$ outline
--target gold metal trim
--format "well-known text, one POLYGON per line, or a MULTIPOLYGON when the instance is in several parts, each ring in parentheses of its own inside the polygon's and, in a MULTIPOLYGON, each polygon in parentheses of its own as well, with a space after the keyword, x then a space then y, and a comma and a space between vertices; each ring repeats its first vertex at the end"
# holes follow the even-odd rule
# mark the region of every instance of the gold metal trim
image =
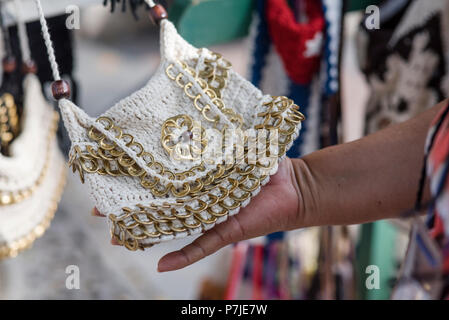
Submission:
POLYGON ((0 207, 3 206, 15 204, 20 202, 30 197, 34 192, 41 184, 46 176, 48 171, 50 152, 51 145, 56 134, 57 129, 59 121, 59 114, 54 110, 53 116, 47 137, 47 144, 44 165, 38 177, 32 185, 26 188, 18 190, 10 191, 0 191, 0 207))
POLYGON ((17 106, 14 99, 13 95, 9 93, 4 93, 0 98, 0 136, 1 148, 7 150, 9 145, 14 138, 18 135, 19 131, 19 121, 17 111, 17 106))
POLYGON ((57 209, 58 204, 62 195, 66 180, 66 166, 64 165, 61 172, 60 177, 59 183, 55 191, 51 202, 46 214, 41 222, 30 232, 26 235, 12 242, 2 246, 0 246, 0 260, 6 258, 12 258, 16 257, 19 253, 31 247, 35 240, 41 237, 49 227, 57 209))
POLYGON ((201 156, 206 150, 208 142, 205 136, 205 131, 200 122, 196 121, 186 114, 182 114, 169 118, 163 123, 161 131, 161 144, 170 157, 177 161, 190 160, 199 160, 201 156), (184 143, 180 143, 183 139, 188 140, 184 143), (183 132, 182 129, 186 129, 183 132))
MULTIPOLYGON (((195 107, 207 121, 213 123, 217 129, 220 118, 219 114, 215 116, 211 115, 211 107, 207 102, 203 101, 203 95, 206 94, 211 101, 231 122, 235 124, 236 128, 242 128, 243 122, 243 117, 230 108, 226 108, 222 98, 222 91, 227 85, 229 73, 228 70, 232 67, 231 63, 223 58, 220 54, 212 52, 213 58, 204 60, 205 67, 197 72, 184 61, 177 61, 184 71, 192 76, 201 88, 203 92, 192 93, 193 83, 187 79, 183 81, 184 74, 180 72, 176 75, 171 74, 175 64, 170 64, 166 69, 166 75, 176 83, 193 102, 195 107)), ((195 59, 192 63, 197 64, 199 60, 195 59)), ((220 129, 225 130, 227 125, 220 129)))

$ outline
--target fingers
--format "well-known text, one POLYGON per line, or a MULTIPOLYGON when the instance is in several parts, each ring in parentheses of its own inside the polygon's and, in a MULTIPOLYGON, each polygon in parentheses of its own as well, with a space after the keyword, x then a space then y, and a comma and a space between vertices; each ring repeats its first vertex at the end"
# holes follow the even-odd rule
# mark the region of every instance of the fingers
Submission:
POLYGON ((227 221, 217 225, 198 238, 192 243, 178 251, 172 252, 161 258, 158 265, 158 271, 161 272, 172 271, 180 269, 192 264, 217 251, 227 245, 247 238, 236 216, 232 216, 227 221))
POLYGON ((106 216, 100 213, 96 207, 94 207, 91 212, 92 216, 105 217, 106 217, 106 216))
POLYGON ((249 205, 241 210, 239 214, 232 216, 226 221, 215 226, 197 239, 191 244, 178 251, 170 253, 161 258, 158 265, 158 271, 162 272, 178 270, 194 263, 215 252, 229 244, 277 231, 279 222, 270 217, 269 212, 277 206, 273 203, 278 200, 272 193, 272 186, 267 186, 249 205), (258 214, 258 219, 253 218, 256 211, 258 214), (259 200, 264 199, 264 201, 259 200))
MULTIPOLYGON (((100 213, 96 207, 94 207, 91 212, 92 216, 101 217, 105 217, 107 216, 101 213, 100 213)), ((117 246, 121 245, 118 241, 118 240, 113 237, 111 237, 110 243, 117 246)))
POLYGON ((110 241, 111 244, 114 245, 118 246, 121 245, 116 238, 112 237, 110 241))

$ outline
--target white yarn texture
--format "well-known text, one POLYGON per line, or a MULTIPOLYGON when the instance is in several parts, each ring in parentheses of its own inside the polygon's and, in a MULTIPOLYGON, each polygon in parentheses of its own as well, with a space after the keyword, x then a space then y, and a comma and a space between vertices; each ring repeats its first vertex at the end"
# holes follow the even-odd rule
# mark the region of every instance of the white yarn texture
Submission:
MULTIPOLYGON (((172 161, 161 145, 161 127, 168 118, 182 114, 186 114, 199 121, 206 128, 212 124, 205 122, 201 114, 194 106, 192 101, 176 83, 166 75, 166 68, 171 64, 175 64, 179 61, 187 61, 198 60, 198 68, 207 59, 212 58, 212 53, 206 49, 199 50, 188 43, 178 34, 173 24, 167 20, 162 20, 160 28, 161 62, 156 72, 144 87, 116 104, 102 115, 111 119, 115 125, 123 129, 123 132, 131 135, 143 146, 144 150, 152 154, 156 160, 169 170, 176 172, 187 170, 192 164, 181 165, 172 161)), ((118 216, 123 213, 123 208, 137 209, 139 205, 150 206, 160 206, 165 202, 174 203, 177 199, 173 196, 157 198, 149 190, 142 187, 138 178, 126 176, 101 175, 97 173, 85 173, 84 178, 96 207, 102 214, 118 216)), ((60 105, 63 119, 72 143, 71 156, 75 156, 75 146, 85 151, 88 146, 95 147, 96 143, 88 137, 88 129, 93 126, 122 149, 142 168, 151 176, 159 178, 163 182, 170 181, 167 177, 150 168, 129 148, 112 132, 106 131, 102 125, 67 99, 62 99, 60 105)), ((222 99, 226 107, 243 116, 243 129, 250 129, 264 120, 256 115, 264 109, 263 104, 274 100, 271 96, 265 95, 250 83, 231 69, 228 74, 227 84, 222 93, 222 99)), ((142 246, 182 237, 201 232, 212 227, 215 224, 203 224, 202 227, 183 232, 140 240, 142 246)), ((186 181, 194 181, 205 176, 208 171, 215 169, 216 165, 205 164, 206 170, 178 182, 172 181, 174 185, 179 186, 186 181)), ((223 115, 219 115, 223 124, 234 125, 223 115)), ((300 123, 293 134, 293 140, 299 135, 300 123)), ((239 208, 230 210, 229 215, 237 213, 239 208)), ((226 216, 218 219, 217 223, 226 220, 226 216)), ((259 189, 252 191, 252 196, 258 193, 259 189)), ((152 226, 148 226, 148 232, 153 232, 152 226)), ((173 216, 168 209, 164 214, 173 216)), ((269 182, 267 177, 261 184, 269 182)), ((221 186, 226 187, 226 181, 221 186)), ((179 223, 175 219, 174 224, 179 223)))
POLYGON ((0 248, 9 246, 19 239, 26 237, 44 220, 48 212, 55 209, 55 195, 60 195, 61 181, 65 173, 65 161, 58 147, 55 133, 51 134, 55 112, 43 96, 40 83, 35 75, 29 74, 24 81, 24 107, 21 134, 11 143, 11 157, 0 156, 0 192, 10 192, 14 193, 32 187, 38 178, 47 162, 47 170, 42 182, 37 186, 30 196, 15 204, 0 206, 0 248))

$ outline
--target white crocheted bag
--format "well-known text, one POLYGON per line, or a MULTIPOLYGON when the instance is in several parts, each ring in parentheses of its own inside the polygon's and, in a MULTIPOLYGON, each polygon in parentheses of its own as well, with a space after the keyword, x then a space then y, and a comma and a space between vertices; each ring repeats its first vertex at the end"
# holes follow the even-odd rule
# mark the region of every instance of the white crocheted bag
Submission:
POLYGON ((63 187, 66 169, 65 162, 57 144, 56 133, 59 116, 46 101, 42 94, 40 83, 35 75, 29 74, 24 81, 24 109, 22 117, 22 132, 12 143, 10 149, 11 156, 0 156, 0 258, 16 256, 20 251, 29 247, 37 237, 41 236, 47 228, 54 215, 63 187))
MULTIPOLYGON (((57 144, 56 132, 60 115, 48 104, 43 95, 40 82, 34 74, 30 73, 25 76, 23 84, 24 95, 21 122, 21 131, 9 147, 9 156, 0 154, 0 258, 13 257, 23 250, 31 246, 35 239, 41 236, 49 226, 57 207, 63 188, 66 172, 65 161, 57 144)), ((16 17, 24 67, 30 66, 31 59, 25 25, 21 17, 19 0, 15 0, 17 12, 16 17)))
MULTIPOLYGON (((59 102, 64 122, 72 142, 69 163, 87 185, 94 202, 100 212, 108 215, 112 236, 130 250, 142 249, 157 243, 202 232, 225 220, 245 206, 277 170, 277 165, 298 135, 303 117, 294 103, 287 98, 266 95, 232 70, 231 64, 218 54, 205 49, 194 48, 179 35, 172 23, 165 19, 160 22, 161 62, 156 72, 144 87, 116 104, 97 119, 91 117, 63 96, 59 102), (261 132, 266 134, 264 139, 256 140, 252 134, 261 132)), ((44 37, 48 46, 52 65, 57 69, 52 53, 51 43, 42 17, 44 37)), ((59 82, 59 91, 64 89, 59 82)))

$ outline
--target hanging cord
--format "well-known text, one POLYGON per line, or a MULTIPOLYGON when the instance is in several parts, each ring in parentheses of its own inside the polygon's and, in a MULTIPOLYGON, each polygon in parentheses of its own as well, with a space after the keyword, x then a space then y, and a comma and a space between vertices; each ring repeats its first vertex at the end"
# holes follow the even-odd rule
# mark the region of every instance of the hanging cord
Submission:
MULTIPOLYGON (((54 50, 48 27, 40 0, 35 0, 39 15, 43 37, 45 42, 54 80, 57 81, 61 80, 58 65, 56 59, 54 50)), ((167 17, 165 10, 161 12, 153 12, 164 7, 155 4, 154 0, 144 0, 152 10, 151 11, 153 18, 155 14, 155 21, 158 22, 163 19, 167 17)))
POLYGON ((30 51, 29 42, 26 26, 24 22, 22 14, 22 9, 23 11, 21 0, 14 0, 14 2, 16 10, 16 18, 18 29, 19 38, 22 55, 22 61, 25 63, 30 63, 32 60, 30 51))
POLYGON ((3 14, 4 12, 4 4, 1 0, 0 3, 0 27, 2 32, 4 45, 4 49, 6 54, 5 57, 10 59, 13 55, 11 46, 10 41, 10 37, 9 30, 6 26, 4 22, 4 18, 3 14))
POLYGON ((53 46, 48 27, 40 0, 34 0, 38 11, 39 17, 40 22, 45 45, 47 49, 48 57, 52 72, 54 80, 51 86, 52 94, 55 100, 62 100, 70 98, 71 94, 70 86, 67 81, 61 79, 61 78, 53 46))
MULTIPOLYGON (((53 96, 56 100, 67 99, 70 97, 70 86, 65 80, 61 80, 61 78, 54 50, 53 45, 44 13, 40 0, 34 0, 38 11, 42 32, 46 48, 47 48, 48 57, 52 71, 54 80, 55 80, 52 84, 52 92, 53 96)), ((152 18, 155 23, 159 24, 162 20, 167 18, 167 14, 163 6, 159 5, 155 5, 154 1, 150 0, 144 0, 150 7, 150 13, 152 18)))
POLYGON ((45 44, 47 51, 50 64, 52 71, 53 77, 55 81, 60 81, 61 79, 57 62, 53 46, 48 27, 40 0, 35 0, 39 16, 42 32, 45 44))

